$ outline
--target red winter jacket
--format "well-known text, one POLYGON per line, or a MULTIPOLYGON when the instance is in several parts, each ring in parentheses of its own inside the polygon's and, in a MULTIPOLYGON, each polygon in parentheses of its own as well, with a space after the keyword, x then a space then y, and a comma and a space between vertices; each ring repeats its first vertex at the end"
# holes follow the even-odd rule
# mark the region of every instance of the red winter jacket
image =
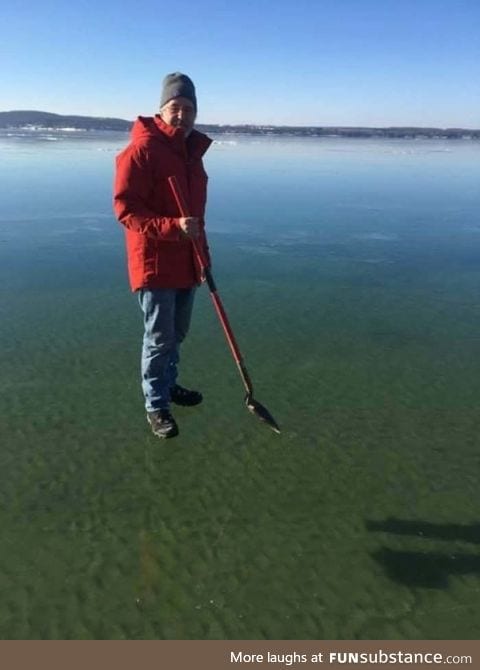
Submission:
POLYGON ((200 218, 201 224, 200 244, 207 262, 210 263, 204 227, 207 176, 203 166, 202 157, 212 142, 207 136, 194 129, 186 140, 183 129, 169 126, 158 115, 154 117, 138 117, 133 126, 131 143, 116 157, 116 173, 114 191, 114 208, 116 216, 125 229, 130 284, 133 291, 142 288, 189 288, 200 282, 200 271, 195 259, 191 242, 181 231, 178 225, 180 214, 167 180, 172 174, 177 177, 189 209, 189 214, 200 218))

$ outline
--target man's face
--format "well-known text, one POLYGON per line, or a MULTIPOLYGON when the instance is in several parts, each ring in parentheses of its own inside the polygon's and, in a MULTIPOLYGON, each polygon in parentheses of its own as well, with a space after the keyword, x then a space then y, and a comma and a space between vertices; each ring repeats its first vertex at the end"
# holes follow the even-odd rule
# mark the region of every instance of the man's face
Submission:
POLYGON ((188 136, 192 130, 194 125, 196 114, 193 103, 187 98, 183 97, 178 97, 169 101, 161 108, 160 113, 163 120, 168 124, 174 127, 181 127, 185 130, 185 135, 188 136))

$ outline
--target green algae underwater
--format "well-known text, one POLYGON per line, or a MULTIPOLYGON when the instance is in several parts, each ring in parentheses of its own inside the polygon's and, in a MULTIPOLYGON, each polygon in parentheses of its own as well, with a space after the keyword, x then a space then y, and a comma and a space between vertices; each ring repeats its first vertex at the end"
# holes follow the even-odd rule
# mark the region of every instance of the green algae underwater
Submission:
POLYGON ((276 435, 244 409, 243 390, 205 287, 199 288, 191 332, 183 348, 182 382, 200 387, 206 400, 198 408, 175 408, 181 436, 164 444, 150 434, 144 415, 139 385, 140 313, 127 287, 122 235, 109 210, 111 159, 121 139, 100 137, 50 142, 21 138, 2 140, 10 148, 5 205, 0 223, 0 367, 0 455, 1 463, 0 635, 1 639, 477 639, 480 622, 480 522, 478 513, 480 364, 480 237, 478 223, 478 144, 298 142, 217 143, 209 160, 211 241, 215 278, 259 398, 281 424, 282 435, 276 435), (37 177, 39 211, 19 197, 18 175, 45 163, 63 187, 47 196, 44 175, 37 177), (70 169, 84 178, 73 203, 63 200, 70 169))

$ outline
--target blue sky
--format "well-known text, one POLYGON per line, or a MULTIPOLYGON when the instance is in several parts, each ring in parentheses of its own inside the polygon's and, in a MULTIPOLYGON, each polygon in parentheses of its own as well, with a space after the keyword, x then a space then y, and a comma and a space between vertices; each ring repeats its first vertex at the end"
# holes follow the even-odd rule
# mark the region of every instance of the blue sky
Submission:
POLYGON ((157 112, 161 81, 166 73, 179 70, 188 73, 196 84, 199 103, 198 122, 309 125, 354 125, 377 126, 402 125, 480 128, 480 0, 199 0, 138 0, 129 4, 111 0, 66 0, 23 1, 4 3, 0 11, 0 59, 1 67, 0 110, 27 109, 132 119, 157 112))

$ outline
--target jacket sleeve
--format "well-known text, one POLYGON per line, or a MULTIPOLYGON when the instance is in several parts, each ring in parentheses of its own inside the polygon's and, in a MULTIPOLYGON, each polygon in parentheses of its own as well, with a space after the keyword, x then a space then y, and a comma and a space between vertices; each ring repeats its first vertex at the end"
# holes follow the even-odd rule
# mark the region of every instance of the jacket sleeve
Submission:
POLYGON ((136 232, 165 241, 175 242, 181 240, 181 230, 178 224, 178 218, 161 216, 151 210, 148 204, 149 196, 153 186, 153 173, 148 160, 148 155, 143 151, 128 148, 118 156, 116 162, 116 171, 114 187, 114 209, 117 219, 127 228, 136 232))

